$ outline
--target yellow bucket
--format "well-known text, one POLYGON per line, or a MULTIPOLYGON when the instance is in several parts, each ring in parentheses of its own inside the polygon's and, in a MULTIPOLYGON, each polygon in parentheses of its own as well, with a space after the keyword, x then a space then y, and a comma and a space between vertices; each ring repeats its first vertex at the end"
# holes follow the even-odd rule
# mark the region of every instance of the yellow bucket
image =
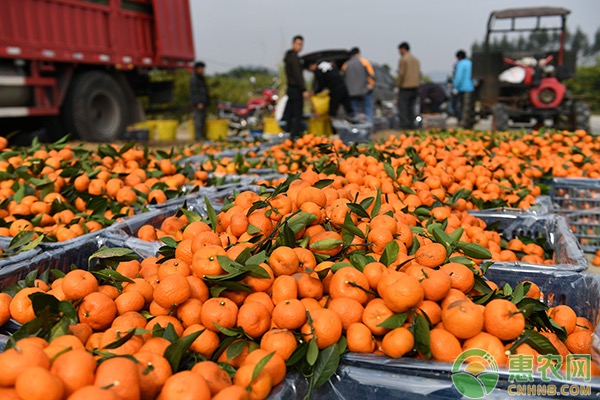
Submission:
POLYGON ((277 121, 275 118, 264 118, 263 121, 264 125, 263 132, 266 134, 278 134, 282 132, 282 130, 277 121))
POLYGON ((180 123, 176 120, 147 120, 146 123, 151 133, 151 137, 153 140, 164 141, 172 141, 176 139, 177 128, 180 123))
POLYGON ((325 117, 310 118, 308 122, 308 133, 320 136, 329 136, 333 134, 331 127, 330 120, 329 116, 323 116, 325 117))
POLYGON ((189 137, 191 141, 195 140, 195 127, 194 120, 189 118, 188 123, 189 137))
POLYGON ((229 121, 225 119, 219 119, 215 120, 206 120, 206 133, 207 139, 215 141, 220 140, 227 138, 228 128, 229 121))

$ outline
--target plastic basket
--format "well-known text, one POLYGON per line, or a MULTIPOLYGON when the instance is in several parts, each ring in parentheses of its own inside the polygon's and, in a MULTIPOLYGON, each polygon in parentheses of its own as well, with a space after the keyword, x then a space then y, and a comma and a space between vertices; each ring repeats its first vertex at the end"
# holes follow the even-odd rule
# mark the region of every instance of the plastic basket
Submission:
POLYGON ((575 235, 579 240, 584 251, 589 252, 595 252, 600 246, 600 222, 598 214, 598 210, 600 210, 600 179, 580 178, 554 178, 549 183, 552 189, 550 195, 554 211, 566 217, 575 235))
MULTIPOLYGON (((452 364, 411 358, 392 359, 384 356, 368 354, 349 353, 343 357, 339 367, 334 376, 314 393, 314 398, 341 399, 433 399, 464 399, 452 383, 452 364)), ((568 271, 553 271, 489 270, 486 276, 502 287, 506 282, 513 286, 524 280, 529 280, 537 284, 544 293, 547 304, 551 306, 566 304, 572 307, 578 314, 596 322, 598 316, 597 304, 600 300, 600 276, 588 274, 580 274, 568 271)), ((502 367, 498 373, 499 381, 497 386, 485 399, 503 399, 512 398, 507 390, 509 383, 509 371, 502 367)), ((558 386, 567 383, 574 383, 591 386, 592 396, 597 396, 600 391, 600 379, 594 378, 589 382, 560 380, 555 378, 548 382, 542 381, 539 374, 533 374, 534 384, 554 384, 558 386)), ((597 326, 593 343, 599 343, 597 335, 599 329, 597 326)), ((298 386, 303 386, 304 382, 298 382, 298 386)))
POLYGON ((561 270, 582 271, 588 268, 588 261, 577 239, 569 227, 564 217, 554 214, 540 215, 522 211, 508 212, 480 211, 473 211, 469 213, 482 219, 488 226, 493 224, 497 225, 497 230, 505 240, 509 240, 522 236, 533 238, 543 237, 546 241, 544 249, 553 251, 553 265, 525 263, 520 261, 510 262, 495 261, 490 268, 495 269, 503 269, 518 268, 522 270, 561 270))
POLYGON ((23 279, 32 271, 37 270, 38 276, 47 270, 52 269, 56 269, 66 273, 71 270, 72 265, 79 269, 88 269, 88 258, 101 247, 102 238, 87 238, 79 237, 51 248, 42 251, 30 259, 21 261, 8 266, 0 270, 0 290, 5 287, 14 284, 23 279))
POLYGON ((219 119, 215 120, 206 120, 206 135, 207 139, 215 141, 222 140, 227 138, 228 131, 229 121, 225 119, 219 119))
POLYGON ((561 214, 600 208, 600 179, 580 178, 554 178, 549 183, 552 189, 550 193, 555 211, 561 214))
POLYGON ((578 239, 582 248, 586 252, 593 253, 600 249, 600 208, 598 209, 590 210, 579 212, 569 213, 565 215, 568 222, 575 235, 578 239))
POLYGON ((372 140, 373 124, 369 122, 362 123, 356 124, 350 124, 349 122, 336 120, 333 125, 343 143, 349 145, 356 143, 364 143, 368 142, 372 140))

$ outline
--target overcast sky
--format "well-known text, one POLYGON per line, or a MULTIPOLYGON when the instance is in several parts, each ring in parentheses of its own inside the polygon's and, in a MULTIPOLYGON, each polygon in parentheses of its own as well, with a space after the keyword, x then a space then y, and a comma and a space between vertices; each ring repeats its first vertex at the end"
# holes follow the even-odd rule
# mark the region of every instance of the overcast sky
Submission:
POLYGON ((305 39, 304 53, 330 48, 348 48, 359 45, 363 56, 374 62, 390 65, 395 74, 399 57, 397 47, 401 41, 410 42, 412 53, 420 59, 423 73, 435 75, 451 69, 456 51, 463 47, 468 53, 474 40, 481 41, 484 35, 489 14, 493 10, 518 7, 549 6, 566 7, 572 11, 567 20, 569 28, 573 33, 578 26, 592 39, 599 26, 600 0, 348 0, 190 0, 192 12, 196 58, 207 62, 207 74, 227 71, 238 66, 263 66, 276 71, 295 34, 302 34, 305 39))

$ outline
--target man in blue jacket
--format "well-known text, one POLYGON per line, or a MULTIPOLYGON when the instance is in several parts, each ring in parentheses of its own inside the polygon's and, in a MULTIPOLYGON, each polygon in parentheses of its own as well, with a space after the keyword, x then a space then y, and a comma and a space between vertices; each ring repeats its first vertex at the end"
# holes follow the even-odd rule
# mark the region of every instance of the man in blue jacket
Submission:
POLYGON ((460 123, 463 117, 464 108, 470 109, 473 95, 474 88, 472 76, 472 61, 466 58, 466 54, 464 50, 459 50, 456 54, 457 62, 455 68, 452 85, 453 93, 456 97, 455 110, 455 115, 460 123))

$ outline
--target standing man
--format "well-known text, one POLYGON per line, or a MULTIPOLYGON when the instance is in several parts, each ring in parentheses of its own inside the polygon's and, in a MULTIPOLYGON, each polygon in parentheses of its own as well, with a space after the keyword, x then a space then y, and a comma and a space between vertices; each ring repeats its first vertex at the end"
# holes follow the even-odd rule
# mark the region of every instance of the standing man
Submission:
POLYGON ((399 46, 399 52, 401 56, 399 63, 398 86, 399 90, 398 99, 398 110, 400 121, 400 125, 401 129, 413 129, 415 120, 415 105, 418 93, 418 89, 420 84, 420 61, 410 53, 410 45, 406 42, 402 42, 399 46))
POLYGON ((194 64, 194 72, 191 77, 190 82, 190 95, 194 113, 193 112, 195 135, 195 140, 206 140, 205 124, 207 115, 207 109, 210 97, 208 87, 204 78, 205 62, 199 61, 194 64))
POLYGON ((355 47, 350 50, 351 57, 342 67, 344 74, 346 84, 353 108, 355 112, 362 111, 372 122, 373 118, 373 90, 375 82, 374 77, 374 70, 370 62, 362 57, 358 47, 355 47))
POLYGON ((285 123, 285 130, 290 132, 292 140, 300 137, 303 130, 304 121, 303 120, 303 106, 304 100, 307 96, 303 74, 303 69, 298 53, 302 50, 304 41, 302 36, 298 35, 293 37, 292 48, 286 52, 284 59, 287 84, 287 93, 288 99, 284 115, 282 119, 285 123))
MULTIPOLYGON (((466 124, 470 124, 470 118, 467 116, 471 109, 472 99, 474 88, 472 76, 472 61, 466 58, 466 52, 463 50, 459 50, 456 54, 457 61, 452 84, 452 90, 456 97, 455 108, 455 115, 459 123, 463 122, 466 124)), ((470 126, 463 126, 466 128, 470 128, 470 126)))

